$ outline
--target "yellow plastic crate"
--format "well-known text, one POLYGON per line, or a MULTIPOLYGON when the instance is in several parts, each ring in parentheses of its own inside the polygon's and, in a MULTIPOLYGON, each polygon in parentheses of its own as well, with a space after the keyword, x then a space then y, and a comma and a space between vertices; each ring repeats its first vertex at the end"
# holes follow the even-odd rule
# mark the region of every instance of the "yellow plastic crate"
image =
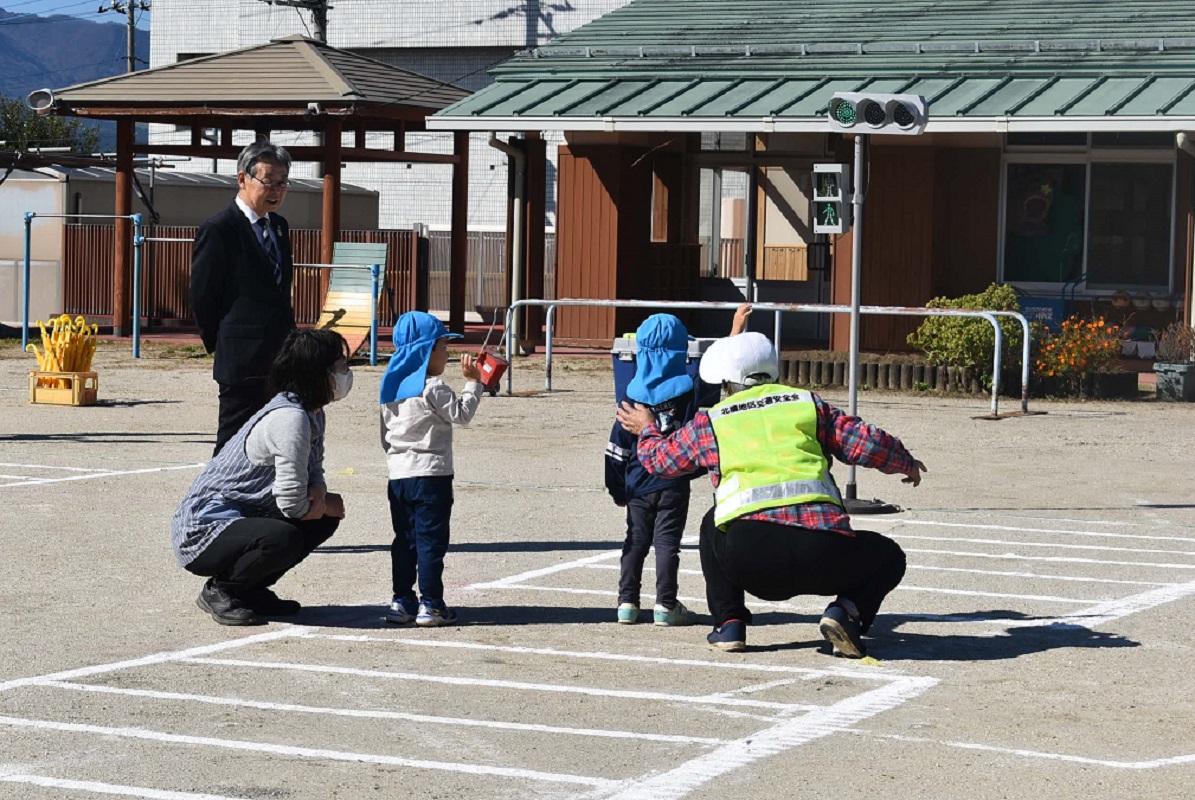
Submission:
POLYGON ((34 370, 30 372, 29 397, 31 403, 53 404, 79 406, 92 405, 97 402, 98 388, 98 375, 94 372, 51 372, 34 370), (65 383, 59 387, 56 382, 65 383))

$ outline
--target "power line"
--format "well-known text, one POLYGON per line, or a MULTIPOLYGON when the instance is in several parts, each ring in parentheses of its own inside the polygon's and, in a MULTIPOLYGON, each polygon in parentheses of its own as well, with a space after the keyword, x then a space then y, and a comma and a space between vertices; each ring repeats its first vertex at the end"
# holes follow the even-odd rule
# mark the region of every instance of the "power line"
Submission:
POLYGON ((134 72, 137 68, 136 64, 138 60, 135 54, 135 39, 136 29, 135 10, 145 11, 151 8, 150 0, 111 0, 110 6, 100 6, 99 13, 104 13, 108 11, 113 11, 127 14, 127 72, 134 72))
POLYGON ((332 7, 327 0, 259 0, 270 5, 277 5, 310 11, 312 16, 312 22, 315 29, 315 38, 320 41, 326 43, 327 37, 328 12, 332 7))

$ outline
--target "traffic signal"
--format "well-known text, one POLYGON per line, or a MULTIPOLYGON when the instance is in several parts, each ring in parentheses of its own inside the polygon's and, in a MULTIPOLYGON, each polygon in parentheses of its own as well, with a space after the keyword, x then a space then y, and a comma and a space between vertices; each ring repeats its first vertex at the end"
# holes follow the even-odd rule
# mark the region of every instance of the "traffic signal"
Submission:
POLYGON ((832 130, 859 133, 873 133, 915 135, 923 132, 928 120, 927 107, 924 98, 918 95, 900 94, 838 93, 833 95, 827 109, 832 130))
POLYGON ((850 190, 850 168, 847 164, 831 163, 829 164, 814 164, 813 169, 813 199, 814 215, 813 228, 815 233, 841 234, 850 230, 852 222, 851 205, 852 194, 850 190))

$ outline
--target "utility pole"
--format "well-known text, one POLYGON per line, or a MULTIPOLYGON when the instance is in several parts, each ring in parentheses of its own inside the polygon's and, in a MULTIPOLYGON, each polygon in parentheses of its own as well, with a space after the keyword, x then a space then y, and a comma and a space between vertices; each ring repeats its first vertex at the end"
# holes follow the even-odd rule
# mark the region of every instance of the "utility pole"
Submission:
POLYGON ((108 6, 100 6, 97 13, 104 13, 110 11, 127 14, 127 72, 137 71, 135 49, 135 35, 136 29, 134 11, 139 10, 145 11, 150 10, 151 6, 149 0, 112 0, 108 6))
POLYGON ((267 4, 293 7, 310 11, 316 40, 327 43, 327 13, 332 7, 327 0, 261 0, 267 4))

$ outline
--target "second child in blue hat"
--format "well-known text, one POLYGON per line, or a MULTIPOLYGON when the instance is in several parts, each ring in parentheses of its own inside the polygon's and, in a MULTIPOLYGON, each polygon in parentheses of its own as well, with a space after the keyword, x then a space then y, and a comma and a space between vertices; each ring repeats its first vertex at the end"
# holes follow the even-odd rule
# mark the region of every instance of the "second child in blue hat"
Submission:
POLYGON ((476 413, 484 387, 473 356, 461 356, 461 370, 466 383, 460 397, 441 379, 448 360, 448 339, 461 337, 448 331, 435 316, 414 310, 399 317, 392 332, 395 351, 381 380, 381 436, 388 463, 388 496, 395 537, 391 547, 393 598, 385 620, 394 623, 433 627, 453 624, 458 616, 445 604, 443 579, 444 559, 449 543, 449 527, 453 498, 453 424, 468 424, 476 413))
MULTIPOLYGON (((606 488, 617 505, 626 508, 627 531, 622 551, 617 622, 630 625, 639 621, 643 566, 649 550, 654 544, 656 581, 653 623, 660 626, 693 625, 698 617, 677 599, 680 544, 688 513, 692 474, 678 479, 659 478, 645 471, 636 454, 637 438, 615 421, 606 450, 606 488)), ((689 335, 683 323, 671 314, 654 314, 644 321, 636 331, 637 353, 635 375, 626 387, 626 399, 650 408, 658 428, 666 436, 689 422, 697 411, 694 382, 687 369, 689 335)))

